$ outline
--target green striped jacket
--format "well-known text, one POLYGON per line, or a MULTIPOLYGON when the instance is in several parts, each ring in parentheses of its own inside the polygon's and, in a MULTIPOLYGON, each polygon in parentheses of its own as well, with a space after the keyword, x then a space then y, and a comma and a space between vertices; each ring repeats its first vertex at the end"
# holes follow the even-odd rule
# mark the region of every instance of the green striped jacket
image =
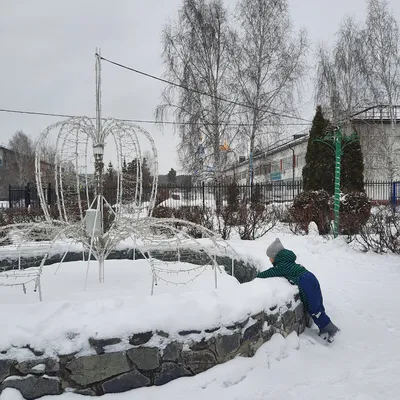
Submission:
POLYGON ((306 268, 299 264, 295 263, 297 257, 294 252, 290 250, 284 249, 279 252, 274 260, 273 267, 259 273, 255 278, 263 278, 282 277, 287 279, 290 283, 299 286, 299 291, 300 297, 306 309, 309 309, 309 302, 306 295, 304 291, 299 284, 299 280, 302 275, 308 271, 306 268))

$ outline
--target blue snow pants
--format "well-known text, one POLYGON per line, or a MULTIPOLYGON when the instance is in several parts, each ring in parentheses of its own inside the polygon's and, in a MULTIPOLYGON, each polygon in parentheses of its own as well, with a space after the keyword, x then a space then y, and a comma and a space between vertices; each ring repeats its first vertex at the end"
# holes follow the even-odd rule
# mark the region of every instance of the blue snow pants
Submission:
POLYGON ((303 291, 308 300, 308 307, 306 307, 308 312, 320 330, 324 329, 329 323, 330 319, 325 312, 325 309, 323 303, 323 299, 318 279, 315 276, 315 275, 308 271, 302 275, 299 279, 299 285, 303 291))

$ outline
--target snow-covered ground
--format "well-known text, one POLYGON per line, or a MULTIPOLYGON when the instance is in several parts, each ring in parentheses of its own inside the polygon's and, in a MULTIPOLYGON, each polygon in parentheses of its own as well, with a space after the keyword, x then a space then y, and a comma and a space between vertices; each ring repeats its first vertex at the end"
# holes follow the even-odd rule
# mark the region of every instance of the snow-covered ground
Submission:
MULTIPOLYGON (((400 286, 400 256, 362 253, 352 249, 341 239, 325 242, 319 238, 299 237, 287 234, 279 234, 283 244, 297 253, 299 261, 318 276, 323 292, 327 312, 342 331, 335 343, 328 347, 320 344, 309 329, 299 337, 292 335, 286 339, 278 335, 261 347, 253 358, 238 358, 191 378, 181 378, 164 386, 139 389, 127 393, 103 396, 104 400, 167 399, 181 400, 252 399, 334 399, 371 400, 400 398, 400 320, 398 291, 400 286)), ((65 284, 64 292, 57 290, 52 304, 78 302, 87 302, 87 296, 95 295, 90 304, 102 304, 100 300, 113 295, 113 305, 123 303, 131 295, 130 291, 145 294, 149 291, 148 280, 127 283, 129 277, 123 273, 116 277, 110 271, 105 274, 110 286, 102 291, 94 291, 95 270, 93 269, 87 293, 82 292, 84 277, 71 272, 75 268, 84 274, 78 263, 62 266, 58 274, 42 278, 44 296, 51 291, 49 287, 56 277, 65 284), (75 287, 73 292, 67 287, 75 287)), ((231 239, 230 243, 239 254, 248 255, 261 262, 264 269, 269 266, 265 256, 265 248, 278 234, 272 232, 254 243, 231 239)), ((194 298, 212 285, 212 271, 207 271, 193 283, 192 290, 177 293, 175 286, 159 288, 158 297, 172 296, 178 301, 186 296, 194 298)), ((0 321, 14 321, 13 313, 18 309, 33 312, 32 307, 14 303, 27 300, 29 295, 5 295, 0 287, 0 321)), ((221 293, 232 293, 232 304, 240 304, 240 290, 244 290, 223 273, 221 277, 221 293)), ((285 291, 289 286, 276 277, 273 285, 262 280, 253 283, 257 289, 273 287, 285 291)), ((0 397, 3 400, 21 399, 19 393, 7 388, 0 397)), ((20 320, 15 330, 16 337, 23 333, 24 320, 20 320)), ((79 399, 77 395, 63 394, 60 400, 79 399)), ((36 315, 40 315, 40 304, 35 302, 36 315)), ((148 274, 148 267, 141 265, 144 274, 148 274)), ((262 292, 255 292, 255 296, 263 296, 262 292)), ((57 319, 58 308, 55 313, 52 318, 57 319)))

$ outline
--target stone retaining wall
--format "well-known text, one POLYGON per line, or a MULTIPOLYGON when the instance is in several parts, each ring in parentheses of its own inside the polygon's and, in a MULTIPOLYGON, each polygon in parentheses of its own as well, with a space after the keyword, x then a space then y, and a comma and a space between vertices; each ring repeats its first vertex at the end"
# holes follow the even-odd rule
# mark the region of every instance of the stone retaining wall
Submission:
POLYGON ((146 332, 132 335, 123 351, 113 351, 113 347, 121 345, 121 338, 93 339, 88 340, 94 355, 80 356, 75 354, 59 355, 58 359, 49 359, 29 346, 25 347, 31 352, 33 358, 23 362, 7 358, 7 351, 2 354, 0 360, 0 393, 6 388, 17 388, 27 400, 35 399, 45 395, 54 395, 69 391, 87 395, 97 396, 108 393, 118 393, 145 386, 162 385, 180 377, 193 376, 225 362, 239 355, 246 357, 252 357, 259 347, 276 333, 286 336, 293 332, 302 333, 305 328, 305 321, 303 305, 297 295, 283 307, 276 306, 229 326, 203 330, 182 331, 172 337, 168 332, 146 332))

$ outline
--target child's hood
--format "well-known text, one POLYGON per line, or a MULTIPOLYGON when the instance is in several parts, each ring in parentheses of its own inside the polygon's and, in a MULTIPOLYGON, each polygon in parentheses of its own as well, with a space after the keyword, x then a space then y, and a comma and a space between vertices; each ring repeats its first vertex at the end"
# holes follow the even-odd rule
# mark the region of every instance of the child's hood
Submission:
POLYGON ((287 262, 295 262, 297 258, 296 254, 292 251, 287 249, 284 249, 279 252, 276 257, 273 264, 274 266, 280 264, 278 263, 287 262))

